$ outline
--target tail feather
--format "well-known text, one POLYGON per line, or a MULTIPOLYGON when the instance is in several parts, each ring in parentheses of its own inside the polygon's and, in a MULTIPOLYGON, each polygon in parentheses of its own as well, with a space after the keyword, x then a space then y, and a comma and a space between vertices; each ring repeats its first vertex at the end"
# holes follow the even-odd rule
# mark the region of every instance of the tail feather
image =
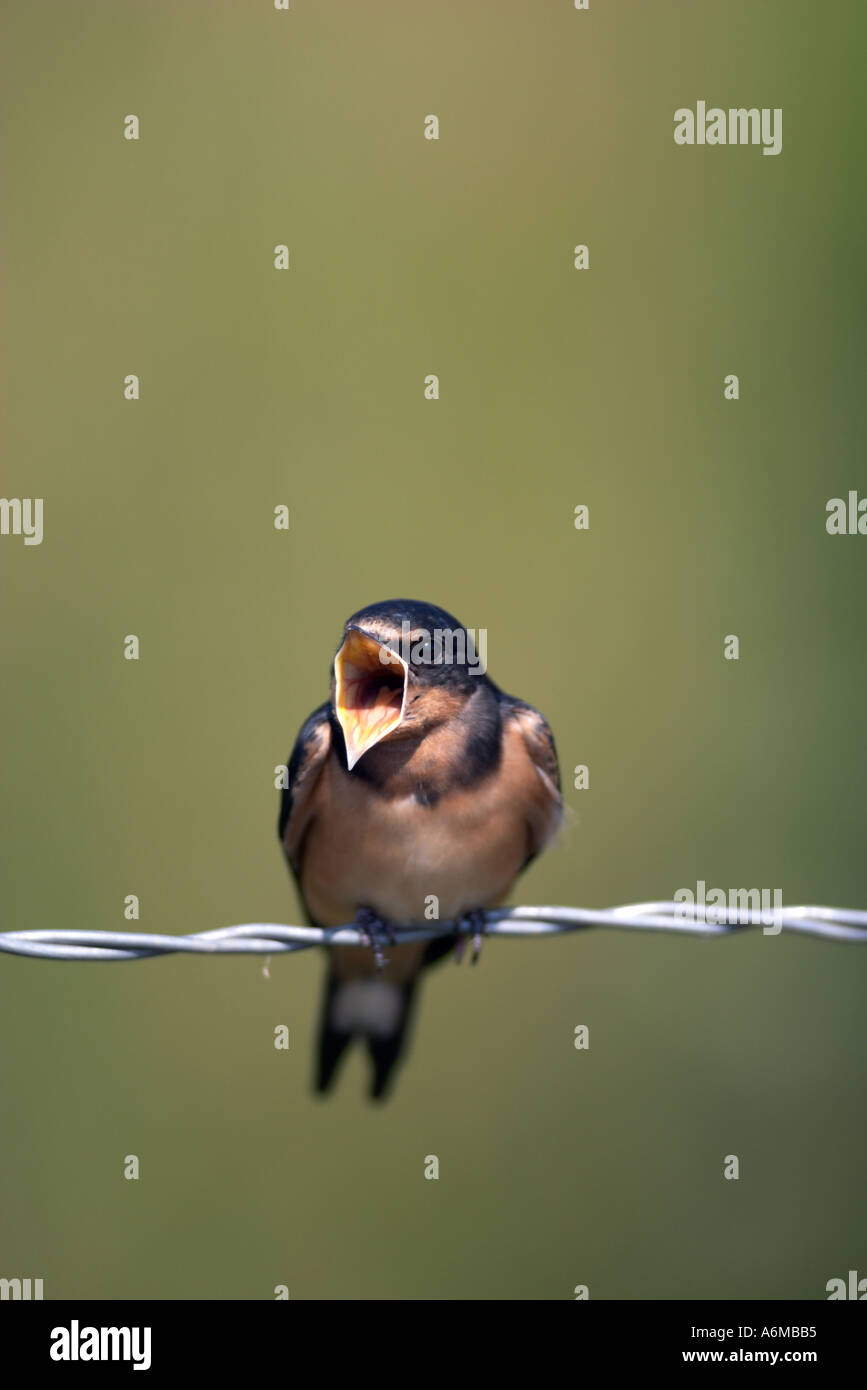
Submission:
POLYGON ((406 1022, 400 1032, 386 1038, 368 1036, 366 1040, 373 1070, 368 1094, 371 1099, 378 1100, 385 1099, 392 1081, 395 1068, 404 1050, 407 1039, 406 1022))
POLYGON ((339 1031, 330 1026, 325 1015, 320 1026, 317 1073, 315 1083, 315 1090, 322 1095, 328 1091, 334 1079, 343 1056, 352 1038, 352 1033, 339 1031))
POLYGON ((315 1088, 318 1093, 328 1092, 337 1075, 340 1064, 350 1044, 358 1037, 365 1042, 372 1064, 369 1092, 370 1099, 384 1099, 390 1087, 396 1067, 408 1044, 415 997, 421 970, 450 951, 453 943, 448 937, 430 943, 422 954, 415 953, 409 972, 398 956, 411 948, 400 947, 389 950, 390 964, 382 971, 374 971, 369 953, 351 958, 359 972, 354 974, 345 961, 352 948, 332 949, 319 1029, 318 1062, 315 1088))

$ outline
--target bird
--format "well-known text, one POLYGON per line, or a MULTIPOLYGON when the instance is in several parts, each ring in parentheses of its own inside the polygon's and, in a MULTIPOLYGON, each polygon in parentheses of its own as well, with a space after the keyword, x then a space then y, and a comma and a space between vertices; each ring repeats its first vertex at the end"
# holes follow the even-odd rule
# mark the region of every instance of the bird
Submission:
POLYGON ((287 763, 277 831, 309 923, 323 929, 355 921, 368 945, 331 947, 319 1024, 314 1091, 325 1094, 331 1088, 347 1048, 358 1038, 366 1045, 371 1065, 369 1098, 383 1101, 405 1052, 421 973, 473 936, 473 962, 479 957, 487 910, 505 899, 517 877, 557 833, 563 811, 557 755, 551 727, 535 707, 502 691, 491 679, 476 647, 476 634, 439 606, 418 600, 392 599, 362 607, 346 620, 332 667, 330 695, 304 722, 287 763), (428 941, 400 944, 400 929, 431 925, 432 919, 455 925, 455 932, 428 941))

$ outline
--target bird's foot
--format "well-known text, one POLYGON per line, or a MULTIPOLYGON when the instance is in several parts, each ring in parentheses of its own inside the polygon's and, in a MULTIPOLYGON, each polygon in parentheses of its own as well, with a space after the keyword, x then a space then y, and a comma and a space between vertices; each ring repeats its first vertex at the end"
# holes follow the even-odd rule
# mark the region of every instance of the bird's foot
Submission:
POLYGON ((355 923, 366 944, 373 949, 374 961, 377 969, 381 970, 389 963, 383 952, 383 944, 395 945, 395 937, 393 929, 369 907, 361 907, 356 914, 355 923))
POLYGON ((483 939, 487 929, 487 918, 484 909, 476 909, 465 914, 458 919, 457 926, 458 934, 455 946, 454 957, 456 964, 462 960, 467 941, 471 939, 470 963, 474 965, 478 962, 481 952, 483 939))

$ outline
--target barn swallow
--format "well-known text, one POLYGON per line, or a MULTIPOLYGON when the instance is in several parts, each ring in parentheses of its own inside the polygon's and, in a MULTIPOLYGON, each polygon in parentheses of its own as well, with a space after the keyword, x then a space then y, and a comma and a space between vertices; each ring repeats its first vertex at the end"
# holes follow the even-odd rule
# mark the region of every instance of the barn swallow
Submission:
POLYGON ((553 732, 537 709, 501 691, 481 668, 471 634, 447 612, 431 604, 397 598, 365 607, 348 618, 333 664, 330 699, 311 714, 298 735, 290 760, 279 820, 279 836, 310 923, 323 928, 355 921, 374 948, 332 947, 319 1029, 317 1091, 327 1091, 349 1042, 360 1035, 372 1059, 371 1098, 383 1098, 404 1048, 420 972, 453 949, 455 935, 400 945, 400 927, 429 926, 432 917, 478 930, 486 909, 503 901, 517 876, 553 837, 563 813, 553 732), (382 958, 382 937, 388 940, 388 960, 382 958))

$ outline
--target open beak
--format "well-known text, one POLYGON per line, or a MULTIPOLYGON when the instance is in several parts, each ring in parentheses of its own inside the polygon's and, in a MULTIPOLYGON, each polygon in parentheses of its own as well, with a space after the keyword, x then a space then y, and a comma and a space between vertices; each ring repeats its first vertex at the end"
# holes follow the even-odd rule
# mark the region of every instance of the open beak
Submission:
POLYGON ((335 698, 336 714, 344 735, 348 766, 350 771, 365 753, 399 726, 405 707, 408 672, 407 663, 396 653, 357 628, 351 628, 335 658, 335 698))

